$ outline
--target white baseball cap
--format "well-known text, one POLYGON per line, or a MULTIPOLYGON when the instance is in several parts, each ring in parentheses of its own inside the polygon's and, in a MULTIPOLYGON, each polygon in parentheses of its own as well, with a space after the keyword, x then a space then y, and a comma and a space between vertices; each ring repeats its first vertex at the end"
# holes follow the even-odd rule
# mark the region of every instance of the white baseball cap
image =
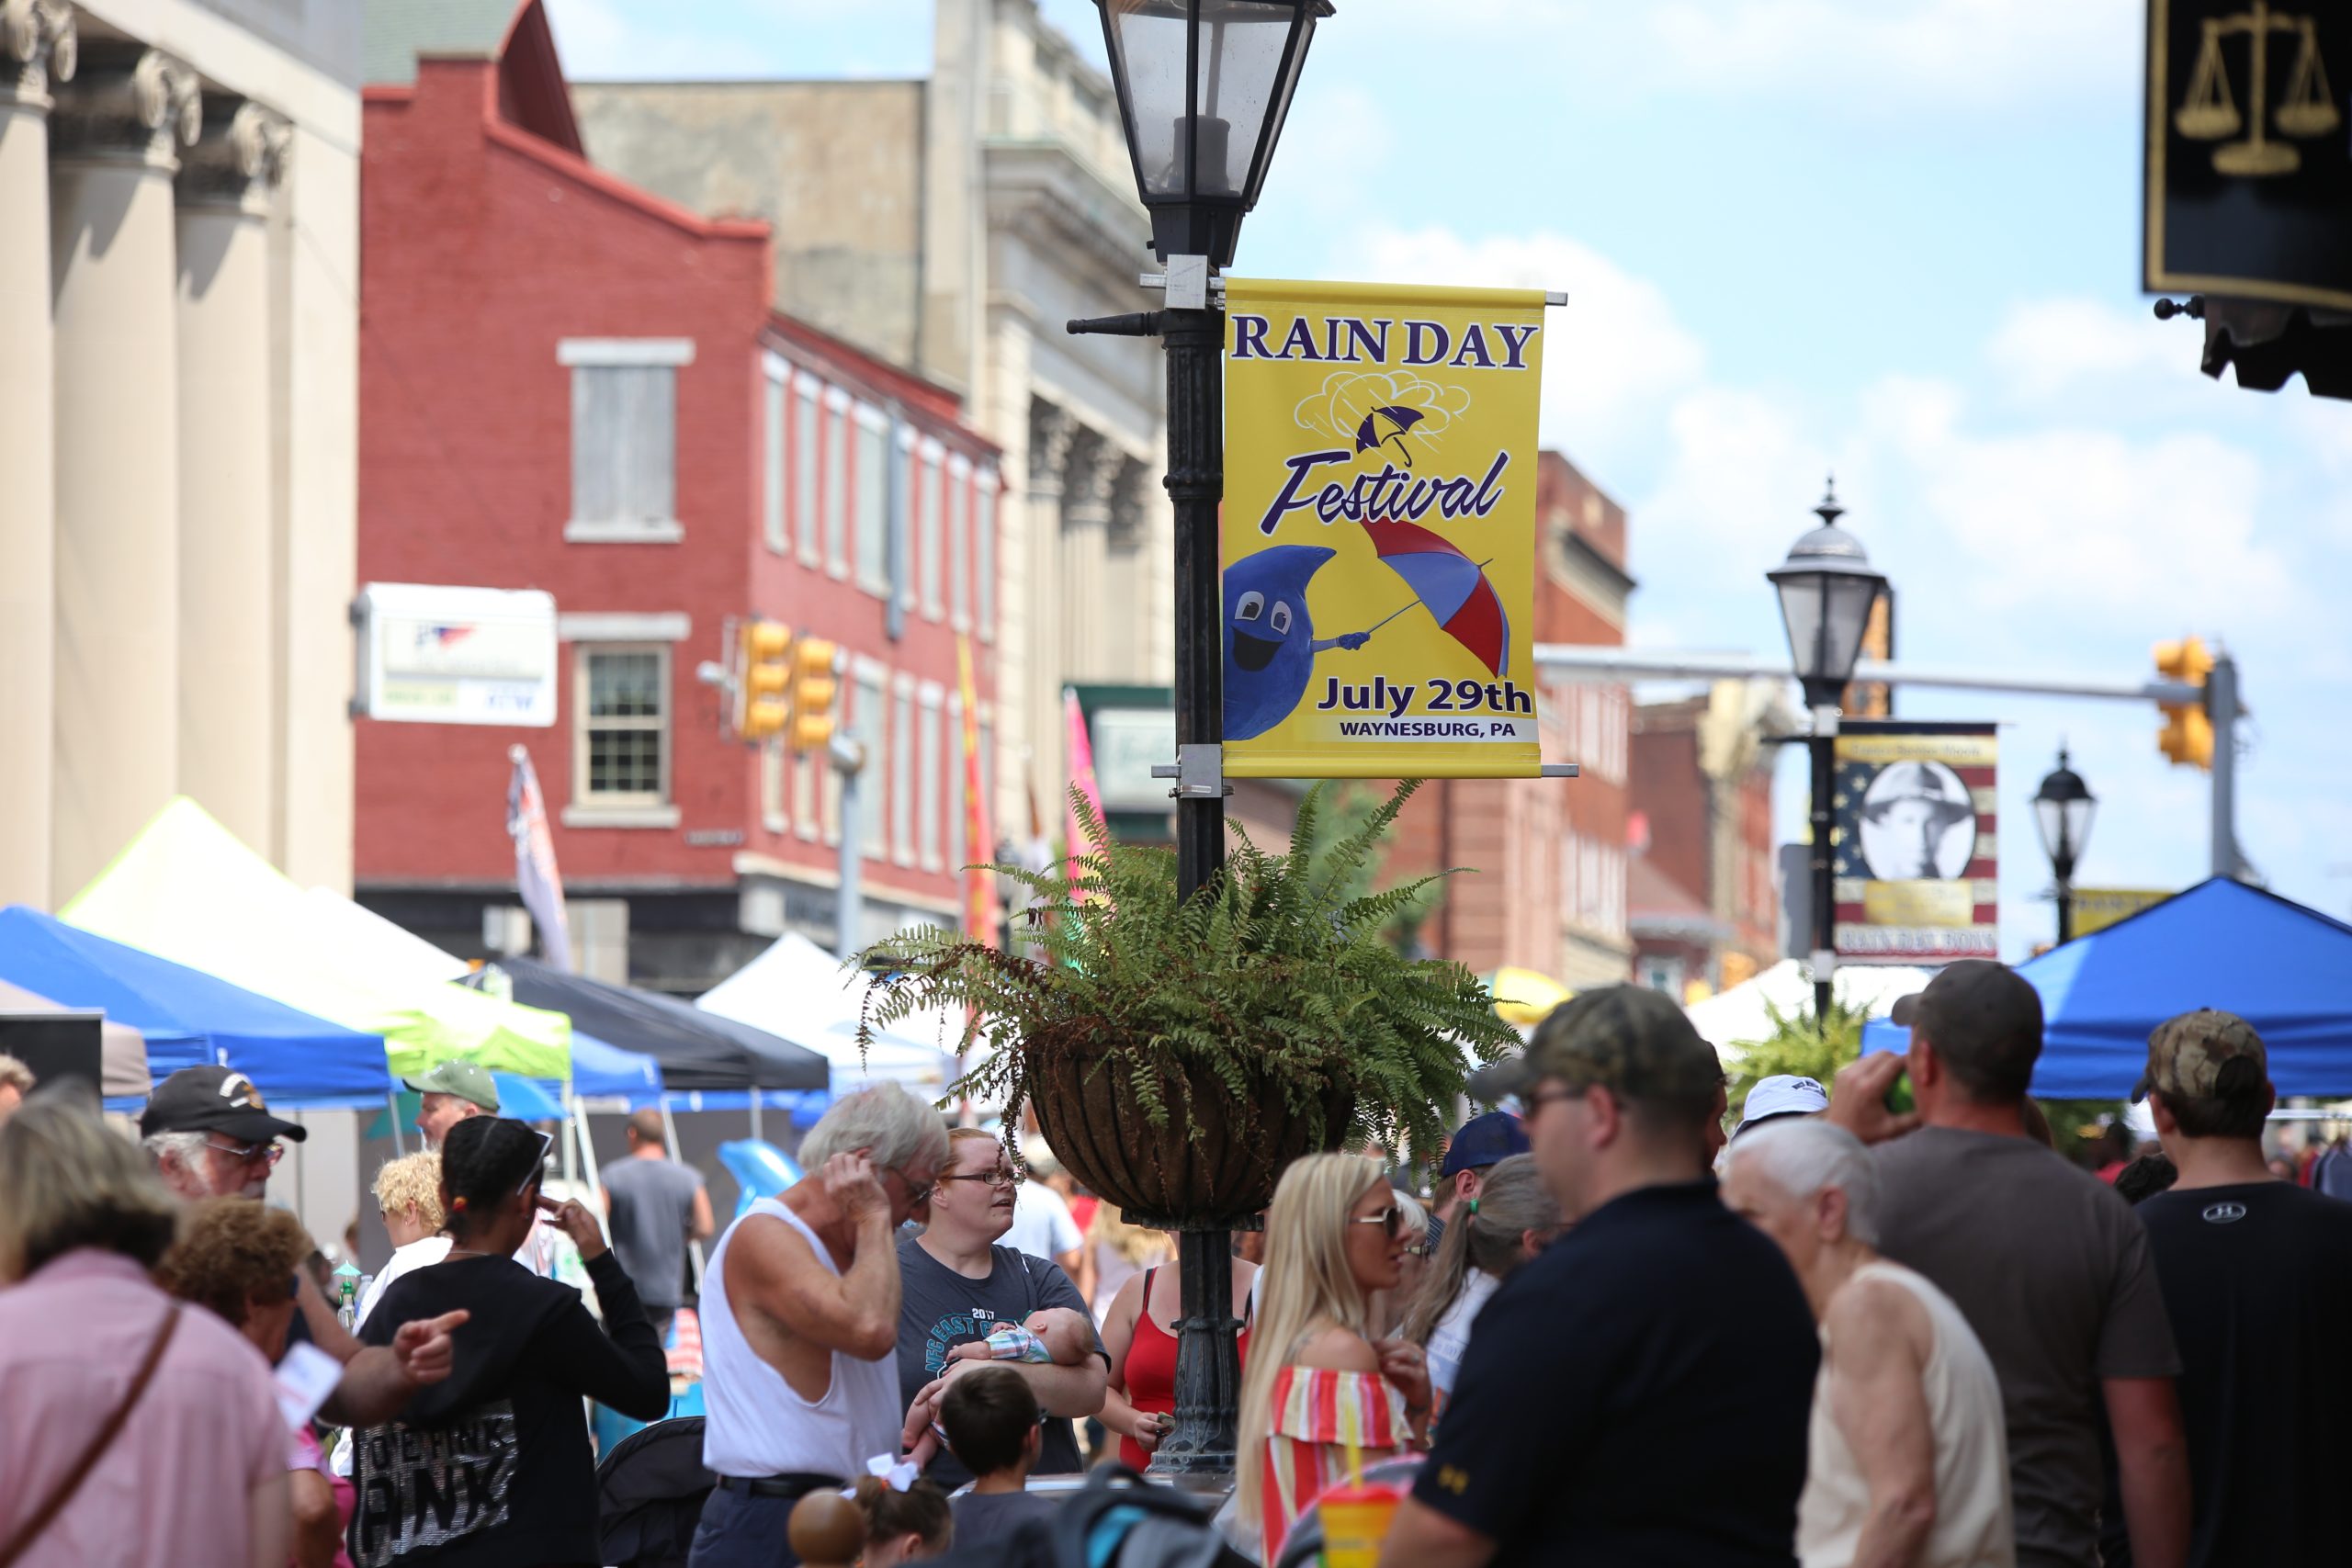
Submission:
POLYGON ((1826 1111, 1829 1100, 1820 1082, 1811 1077, 1779 1074, 1761 1080, 1750 1089, 1744 1105, 1739 1132, 1768 1120, 1792 1115, 1812 1115, 1826 1111))

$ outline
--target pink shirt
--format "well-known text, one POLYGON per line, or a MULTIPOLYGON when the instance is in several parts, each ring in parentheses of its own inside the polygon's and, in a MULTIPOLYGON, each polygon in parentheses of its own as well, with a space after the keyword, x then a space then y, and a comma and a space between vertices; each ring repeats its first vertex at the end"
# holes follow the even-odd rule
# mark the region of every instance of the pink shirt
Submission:
MULTIPOLYGON (((171 1563, 175 1568, 250 1568, 249 1496, 252 1488, 287 1470, 288 1434, 276 1406, 267 1363, 242 1336, 201 1307, 183 1306, 179 1327, 132 1416, 68 1505, 17 1562, 17 1568, 87 1568, 99 1563, 171 1563)), ((22 1522, 44 1503, 125 1393, 171 1301, 136 1263, 116 1254, 85 1249, 52 1260, 19 1284, 0 1290, 0 1540, 12 1540, 22 1522)))

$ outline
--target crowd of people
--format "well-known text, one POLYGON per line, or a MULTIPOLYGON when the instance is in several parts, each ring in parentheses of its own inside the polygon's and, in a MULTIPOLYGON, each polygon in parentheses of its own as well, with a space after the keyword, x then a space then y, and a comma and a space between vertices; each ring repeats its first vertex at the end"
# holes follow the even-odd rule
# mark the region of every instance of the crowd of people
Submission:
MULTIPOLYGON (((1269 1566, 1324 1491, 1389 1458, 1422 1456, 1385 1544, 1385 1568, 1632 1562, 1862 1568, 2176 1568, 2334 1561, 2352 1358, 2333 1315, 2352 1284, 2352 1206, 2283 1177, 2261 1144, 2273 1097, 2263 1041, 2241 1018, 2195 1011, 2154 1032, 2141 1088, 2162 1148, 2096 1174, 2056 1156, 2028 1090, 2042 1039, 2036 993, 2001 964, 1963 963, 1896 1005, 1910 1051, 1755 1087, 1727 1139, 1723 1066, 1670 999, 1631 986, 1589 990, 1552 1012, 1521 1054, 1475 1077, 1482 1113, 1450 1140, 1426 1212, 1371 1155, 1311 1154, 1285 1168, 1226 1303, 1241 1326, 1238 1463, 1224 1524, 1230 1542, 1269 1566)), ((1007 1562, 1045 1538, 1057 1505, 1034 1484, 1090 1463, 1080 1424, 1098 1423, 1104 1455, 1143 1471, 1173 1429, 1182 1295, 1170 1243, 1074 1190, 1066 1174, 889 1085, 840 1097, 801 1145, 807 1178, 718 1232, 695 1294, 687 1251, 716 1230, 700 1179, 668 1157, 658 1112, 636 1122, 605 1183, 605 1215, 545 1195, 548 1136, 502 1116, 488 1075, 453 1062, 418 1078, 428 1148, 382 1166, 372 1190, 393 1251, 345 1321, 318 1286, 301 1224, 260 1201, 280 1149, 307 1134, 227 1068, 187 1068, 160 1084, 130 1140, 82 1100, 0 1078, 0 1553, 12 1566, 121 1562, 334 1568, 600 1562, 589 1401, 644 1422, 671 1407, 663 1335, 689 1300, 699 1313, 708 1492, 691 1538, 694 1568, 788 1568, 792 1507, 819 1490, 854 1495, 866 1520, 865 1568, 939 1556, 1007 1562), (559 1235, 581 1258, 595 1308, 544 1265, 559 1235)))

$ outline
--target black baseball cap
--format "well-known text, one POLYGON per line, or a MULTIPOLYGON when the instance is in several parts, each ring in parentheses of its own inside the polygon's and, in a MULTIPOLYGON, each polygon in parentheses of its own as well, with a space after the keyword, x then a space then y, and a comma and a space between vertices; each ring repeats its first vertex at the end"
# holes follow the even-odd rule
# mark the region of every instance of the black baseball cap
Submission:
POLYGON ((1941 1057, 1981 1080, 2023 1089, 2041 1051, 2044 1018, 2040 996, 2030 983, 2007 965, 1989 960, 1970 959, 1949 964, 1920 991, 1897 999, 1890 1012, 1895 1025, 1919 1030, 1941 1057))
POLYGON ((1463 1171, 1488 1168, 1508 1157, 1531 1152, 1530 1139, 1520 1118, 1499 1110, 1473 1117, 1452 1135, 1439 1173, 1442 1179, 1463 1171))
POLYGON ((263 1093, 243 1074, 220 1066, 199 1066, 176 1070, 156 1087, 140 1120, 141 1136, 177 1132, 219 1132, 250 1144, 263 1144, 283 1137, 299 1143, 307 1139, 307 1129, 300 1123, 286 1121, 266 1112, 263 1093))

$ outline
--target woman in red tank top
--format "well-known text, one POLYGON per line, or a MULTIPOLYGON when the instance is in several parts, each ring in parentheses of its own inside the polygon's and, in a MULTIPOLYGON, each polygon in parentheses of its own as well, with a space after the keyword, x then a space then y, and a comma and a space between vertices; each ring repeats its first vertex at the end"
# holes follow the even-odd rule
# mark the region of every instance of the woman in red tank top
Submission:
MULTIPOLYGON (((1120 1461, 1139 1472, 1147 1468, 1157 1446, 1172 1426, 1178 1341, 1174 1328, 1181 1313, 1181 1281, 1174 1267, 1151 1268, 1122 1287, 1112 1303, 1101 1334, 1112 1364, 1102 1421, 1120 1437, 1120 1461)), ((1250 1294, 1257 1266, 1237 1258, 1233 1263, 1233 1313, 1245 1323, 1238 1339, 1245 1359, 1250 1340, 1250 1294)))

